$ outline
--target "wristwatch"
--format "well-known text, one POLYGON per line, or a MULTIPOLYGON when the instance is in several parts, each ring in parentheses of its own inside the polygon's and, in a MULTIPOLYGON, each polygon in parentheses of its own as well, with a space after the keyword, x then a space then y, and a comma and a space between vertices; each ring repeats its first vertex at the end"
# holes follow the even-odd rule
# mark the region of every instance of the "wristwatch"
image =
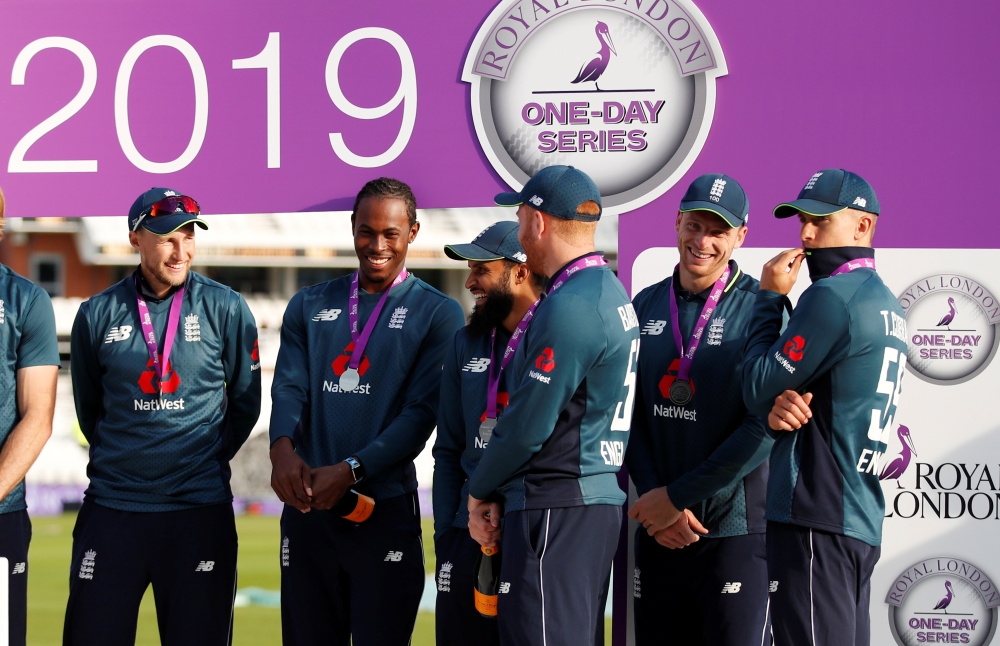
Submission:
POLYGON ((365 475, 364 467, 361 463, 354 455, 345 459, 344 462, 348 464, 350 468, 356 484, 360 482, 364 479, 365 475))

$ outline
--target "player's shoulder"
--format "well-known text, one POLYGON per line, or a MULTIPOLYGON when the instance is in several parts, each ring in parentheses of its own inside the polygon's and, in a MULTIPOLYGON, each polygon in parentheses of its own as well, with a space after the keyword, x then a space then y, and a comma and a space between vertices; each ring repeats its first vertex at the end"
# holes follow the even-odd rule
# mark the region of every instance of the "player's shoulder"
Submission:
POLYGON ((632 299, 634 307, 640 316, 649 308, 654 307, 661 300, 668 297, 673 276, 670 275, 665 278, 655 283, 644 288, 632 299))
POLYGON ((341 297, 346 307, 346 298, 349 293, 352 274, 343 276, 301 288, 289 301, 288 310, 298 307, 302 307, 316 300, 326 300, 332 297, 341 297))
POLYGON ((413 296, 430 303, 432 307, 446 306, 451 308, 452 304, 460 310, 461 308, 457 301, 426 282, 415 275, 411 277, 413 283, 410 289, 413 296))
POLYGON ((47 293, 40 287, 25 277, 19 274, 5 265, 0 264, 0 297, 5 298, 12 301, 16 298, 24 299, 30 301, 41 296, 48 298, 47 293))
POLYGON ((241 294, 230 287, 209 278, 192 270, 189 274, 188 286, 191 290, 193 297, 203 301, 210 301, 221 302, 228 306, 234 306, 244 299, 241 294))
POLYGON ((748 274, 742 268, 737 267, 739 273, 733 280, 731 287, 731 291, 749 294, 754 297, 760 288, 760 283, 758 279, 748 274))

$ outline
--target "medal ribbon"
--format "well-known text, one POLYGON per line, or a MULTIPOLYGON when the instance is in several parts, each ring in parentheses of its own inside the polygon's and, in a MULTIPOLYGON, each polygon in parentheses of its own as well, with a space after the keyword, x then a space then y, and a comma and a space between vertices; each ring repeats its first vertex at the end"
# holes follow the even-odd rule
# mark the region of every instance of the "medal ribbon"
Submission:
POLYGON ((876 270, 875 260, 872 258, 859 258, 859 259, 846 262, 831 273, 830 277, 845 273, 848 273, 854 270, 866 268, 869 269, 876 270))
MULTIPOLYGON (((681 356, 678 372, 677 379, 683 381, 688 381, 689 376, 694 356, 707 323, 723 294, 730 275, 730 268, 727 266, 721 277, 716 281, 699 317, 685 351, 679 324, 679 318, 674 285, 675 279, 671 280, 669 292, 670 298, 670 311, 673 334, 677 348, 681 356)), ((676 265, 675 272, 676 274, 680 265, 676 265)))
POLYGON ((354 346, 349 363, 349 368, 357 370, 364 356, 364 352, 391 289, 407 279, 409 275, 404 267, 392 283, 389 288, 385 290, 371 314, 363 330, 359 334, 359 270, 353 275, 349 300, 349 319, 352 339, 354 346))
MULTIPOLYGON (((487 404, 486 415, 488 419, 497 419, 497 400, 499 384, 502 373, 513 356, 521 342, 533 316, 542 299, 540 297, 527 311, 515 329, 506 347, 499 370, 494 376, 493 363, 493 350, 495 346, 496 334, 496 328, 493 329, 491 344, 491 358, 488 382, 487 404)), ((601 256, 589 256, 577 260, 569 265, 558 276, 547 295, 550 295, 566 283, 569 278, 579 270, 591 267, 598 267, 608 265, 607 261, 601 256)))
POLYGON ((158 378, 158 390, 162 390, 162 381, 169 366, 169 357, 179 324, 183 299, 185 292, 184 284, 174 295, 170 307, 164 341, 164 349, 161 363, 155 331, 152 324, 151 317, 147 304, 141 294, 138 272, 135 276, 135 287, 141 326, 143 331, 143 337, 153 364, 154 371, 158 378))

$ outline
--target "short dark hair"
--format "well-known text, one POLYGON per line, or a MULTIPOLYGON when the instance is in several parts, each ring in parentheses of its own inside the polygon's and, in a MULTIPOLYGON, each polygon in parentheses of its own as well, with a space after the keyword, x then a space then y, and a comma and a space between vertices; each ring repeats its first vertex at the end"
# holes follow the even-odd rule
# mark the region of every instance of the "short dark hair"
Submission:
MULTIPOLYGON (((548 277, 532 271, 531 273, 531 282, 536 288, 544 289, 548 281, 548 277)), ((504 265, 506 274, 507 273, 520 264, 505 258, 502 261, 504 265)))
POLYGON ((416 200, 410 187, 405 183, 392 178, 380 177, 365 184, 357 195, 352 212, 351 218, 353 223, 361 201, 366 198, 389 199, 398 199, 403 200, 406 206, 411 228, 417 221, 416 208, 416 200))

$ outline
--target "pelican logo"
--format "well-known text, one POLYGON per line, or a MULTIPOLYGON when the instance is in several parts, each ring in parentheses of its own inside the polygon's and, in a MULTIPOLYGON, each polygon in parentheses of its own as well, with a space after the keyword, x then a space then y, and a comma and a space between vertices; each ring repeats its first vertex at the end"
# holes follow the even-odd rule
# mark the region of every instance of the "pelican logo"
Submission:
POLYGON ((959 384, 974 378, 985 370, 997 352, 997 326, 1000 321, 1000 302, 987 287, 975 279, 955 274, 939 274, 917 281, 897 296, 904 312, 908 334, 908 367, 919 379, 941 385, 959 384))
POLYGON ((910 465, 912 458, 917 455, 911 433, 907 426, 900 424, 897 430, 897 436, 900 442, 901 450, 898 456, 887 463, 883 468, 879 476, 879 480, 883 481, 890 480, 895 480, 898 489, 903 489, 902 485, 899 481, 902 475, 906 472, 910 465))
POLYGON ((889 588, 885 601, 889 606, 890 629, 897 644, 905 646, 927 643, 958 643, 982 646, 991 642, 997 626, 997 608, 1000 604, 1000 592, 990 577, 977 566, 961 559, 949 557, 932 557, 910 566, 897 577, 889 588))
POLYGON ((692 166, 706 139, 714 116, 716 79, 727 74, 726 60, 712 27, 691 0, 651 0, 647 2, 600 4, 579 0, 502 0, 482 24, 469 49, 462 80, 471 84, 471 111, 481 146, 497 172, 513 187, 520 188, 540 169, 555 164, 570 164, 588 173, 600 189, 605 212, 614 214, 634 209, 664 194, 692 166))

